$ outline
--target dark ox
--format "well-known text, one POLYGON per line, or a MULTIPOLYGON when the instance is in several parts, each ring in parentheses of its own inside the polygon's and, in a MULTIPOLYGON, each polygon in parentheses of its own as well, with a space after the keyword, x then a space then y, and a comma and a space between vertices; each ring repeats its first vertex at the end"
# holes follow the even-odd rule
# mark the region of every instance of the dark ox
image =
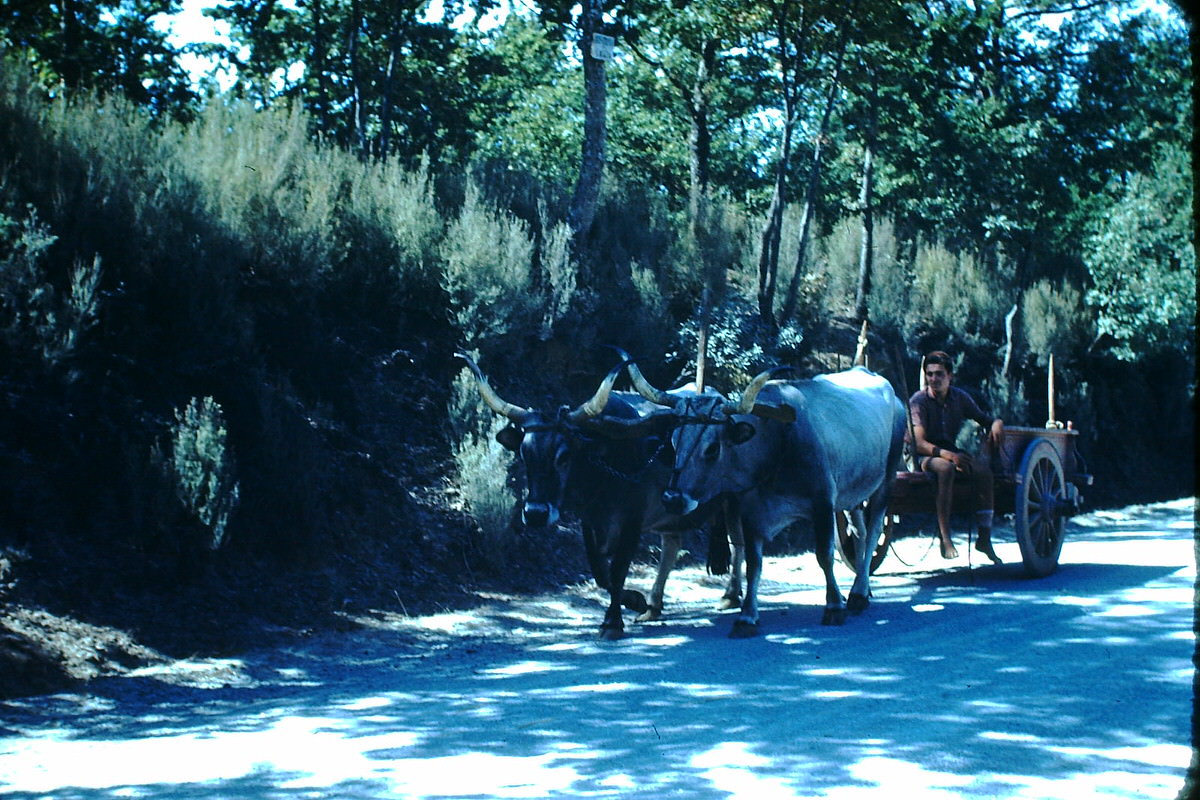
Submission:
MULTIPOLYGON (((679 553, 682 532, 700 527, 709 515, 668 513, 660 500, 671 476, 672 453, 667 435, 607 436, 596 426, 602 419, 632 422, 661 409, 636 393, 611 391, 623 365, 613 368, 590 399, 573 410, 564 407, 549 413, 521 407, 503 400, 490 386, 481 369, 469 357, 459 354, 475 375, 482 398, 491 409, 511 423, 497 434, 497 441, 520 456, 526 471, 526 495, 522 513, 526 526, 542 527, 554 524, 564 510, 575 514, 580 519, 589 566, 598 585, 609 592, 610 601, 599 633, 606 639, 620 638, 624 629, 621 605, 640 613, 638 622, 660 618, 666 581, 679 553), (659 568, 648 604, 642 593, 623 588, 643 531, 660 533, 662 546, 659 568)), ((742 596, 742 536, 736 512, 721 507, 711 537, 724 545, 724 559, 728 559, 727 531, 735 546, 733 568, 721 608, 736 608, 742 596)), ((721 560, 709 556, 717 572, 723 572, 721 560)))
POLYGON ((869 605, 869 560, 882 529, 891 482, 901 465, 905 424, 905 409, 886 380, 862 367, 799 381, 772 381, 770 371, 756 377, 737 404, 709 396, 676 397, 655 389, 631 363, 628 368, 638 391, 657 404, 669 407, 674 421, 675 467, 662 501, 670 513, 691 514, 730 494, 738 498, 746 548, 746 595, 731 637, 755 635, 759 618, 757 591, 761 573, 763 544, 797 519, 810 519, 814 528, 817 560, 826 578, 826 601, 822 624, 843 624, 846 612, 859 613, 869 605), (849 509, 863 538, 857 548, 856 578, 845 603, 833 575, 835 510, 849 509))

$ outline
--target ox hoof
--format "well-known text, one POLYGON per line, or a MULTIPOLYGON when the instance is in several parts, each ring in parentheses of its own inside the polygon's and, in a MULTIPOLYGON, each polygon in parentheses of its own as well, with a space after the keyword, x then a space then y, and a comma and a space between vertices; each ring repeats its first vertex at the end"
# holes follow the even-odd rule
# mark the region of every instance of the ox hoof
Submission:
POLYGON ((739 639, 751 638, 757 636, 759 632, 757 623, 754 623, 739 619, 735 621, 728 638, 739 639))
POLYGON ((847 603, 847 610, 850 614, 859 615, 868 608, 870 603, 869 598, 863 595, 850 593, 847 603))
POLYGON ((636 617, 636 622, 644 622, 657 621, 662 618, 662 608, 649 607, 642 613, 636 617))
POLYGON ((846 617, 846 611, 842 608, 826 608, 822 620, 822 625, 831 626, 839 626, 844 624, 846 617))
POLYGON ((626 589, 622 592, 621 599, 622 605, 627 609, 636 613, 645 613, 650 607, 644 595, 640 591, 626 589))
POLYGON ((599 635, 602 640, 609 641, 616 641, 624 637, 624 630, 620 628, 602 627, 599 635))
POLYGON ((718 604, 717 609, 722 611, 731 609, 740 608, 741 604, 740 598, 730 597, 723 597, 718 604))

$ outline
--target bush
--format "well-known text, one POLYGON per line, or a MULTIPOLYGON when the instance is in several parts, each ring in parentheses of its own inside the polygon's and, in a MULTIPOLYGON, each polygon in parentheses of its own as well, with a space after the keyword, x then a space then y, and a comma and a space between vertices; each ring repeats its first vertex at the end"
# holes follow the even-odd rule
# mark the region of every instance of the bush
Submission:
POLYGON ((1012 304, 1003 288, 1009 284, 1008 277, 988 268, 979 256, 964 252, 952 252, 940 243, 923 243, 917 246, 909 316, 909 326, 923 323, 930 327, 942 327, 968 338, 1000 329, 1005 313, 1012 304))
POLYGON ((183 504, 210 532, 209 548, 216 550, 222 545, 231 513, 237 508, 240 490, 233 455, 228 446, 228 437, 222 410, 212 397, 192 398, 185 408, 176 412, 172 438, 172 468, 179 498, 183 504))
POLYGON ((45 367, 53 367, 72 352, 81 334, 95 322, 98 303, 97 289, 100 272, 98 257, 89 265, 78 262, 70 274, 68 286, 60 289, 54 285, 45 253, 57 239, 38 219, 35 211, 30 208, 25 219, 20 221, 0 214, 0 327, 7 349, 18 359, 34 358, 45 367))
POLYGON ((1075 357, 1083 352, 1091 338, 1092 325, 1084 308, 1083 295, 1076 289, 1068 284, 1056 289, 1048 280, 1041 280, 1024 293, 1023 327, 1026 343, 1039 366, 1046 365, 1051 354, 1057 355, 1061 360, 1064 356, 1075 357))
POLYGON ((478 526, 480 550, 486 562, 498 568, 504 566, 511 544, 512 516, 516 497, 508 485, 508 473, 513 461, 513 455, 495 440, 496 433, 507 424, 507 420, 481 408, 475 376, 465 367, 454 380, 448 410, 451 427, 457 439, 453 449, 457 475, 457 483, 465 508, 478 526))
POLYGON ((444 263, 443 285, 450 299, 454 319, 467 347, 479 347, 506 334, 533 331, 541 316, 542 302, 532 291, 531 272, 534 244, 527 226, 516 218, 484 204, 474 183, 469 182, 463 206, 457 219, 450 225, 441 252, 444 263))
MULTIPOLYGON (((764 324, 755 304, 743 296, 731 292, 710 314, 707 348, 707 365, 706 384, 726 394, 745 386, 762 370, 776 365, 796 361, 804 333, 791 323, 775 329, 764 324)), ((693 316, 681 324, 678 333, 678 350, 667 355, 668 360, 681 361, 685 365, 677 381, 690 381, 694 379, 699 328, 699 316, 693 316)))

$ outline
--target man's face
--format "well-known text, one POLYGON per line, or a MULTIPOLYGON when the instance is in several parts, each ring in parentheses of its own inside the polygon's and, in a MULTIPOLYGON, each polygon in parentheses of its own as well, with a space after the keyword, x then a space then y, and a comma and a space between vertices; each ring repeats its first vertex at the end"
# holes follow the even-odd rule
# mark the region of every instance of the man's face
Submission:
POLYGON ((925 376, 927 385, 932 392, 939 395, 945 392, 949 387, 951 375, 944 366, 937 364, 927 365, 925 372, 925 376))

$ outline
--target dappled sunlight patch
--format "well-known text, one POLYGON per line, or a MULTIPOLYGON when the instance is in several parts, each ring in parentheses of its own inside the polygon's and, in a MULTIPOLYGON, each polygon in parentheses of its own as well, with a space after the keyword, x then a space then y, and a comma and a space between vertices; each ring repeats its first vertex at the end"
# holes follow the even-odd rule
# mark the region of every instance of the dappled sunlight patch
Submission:
POLYGON ((709 781, 715 790, 728 793, 734 797, 752 797, 758 800, 789 800, 796 797, 794 785, 791 780, 770 775, 768 770, 773 764, 772 760, 752 751, 752 745, 746 742, 724 742, 691 757, 688 765, 701 771, 702 777, 709 781))
POLYGON ((921 603, 912 605, 911 608, 915 613, 925 613, 941 611, 945 610, 945 606, 941 604, 931 603, 921 603))
POLYGON ((1020 713, 1022 709, 1010 703, 1001 702, 983 699, 967 701, 967 705, 974 708, 980 712, 985 714, 1020 713))
POLYGON ((1086 772, 1065 775, 1060 779, 1037 779, 1021 777, 1009 777, 1010 782, 1023 786, 1010 796, 1027 800, 1042 800, 1046 798, 1102 798, 1134 800, 1173 800, 1177 797, 1182 781, 1182 774, 1178 776, 1129 772, 1108 771, 1104 772, 1086 772))
POLYGON ((810 637, 785 635, 781 634, 769 634, 763 638, 767 641, 792 647, 809 645, 807 646, 816 645, 816 640, 810 637))
POLYGON ((508 677, 565 670, 570 669, 567 665, 555 664, 542 661, 524 661, 515 664, 487 669, 480 672, 482 676, 501 677, 508 677))
POLYGON ((1029 743, 1041 743, 1043 739, 1032 734, 995 731, 985 731, 978 734, 978 738, 994 741, 1006 742, 1029 743))
POLYGON ((601 694, 625 692, 637 690, 639 686, 635 684, 624 682, 617 682, 613 683, 583 684, 563 687, 557 691, 564 693, 591 694, 601 694))
POLYGON ((1133 617, 1152 616, 1164 613, 1162 610, 1148 606, 1143 605, 1123 604, 1117 604, 1104 609, 1098 612, 1096 616, 1105 617, 1133 617))
MULTIPOLYGON (((409 798, 459 796, 475 796, 499 798, 537 798, 569 790, 581 777, 575 768, 557 763, 564 757, 579 758, 580 754, 547 754, 527 757, 507 756, 477 752, 442 757, 415 759, 399 759, 392 761, 386 770, 376 770, 372 777, 385 780, 393 793, 409 798)), ((296 781, 286 784, 284 788, 305 788, 313 784, 296 781)))
POLYGON ((1191 755, 1191 749, 1185 745, 1153 743, 1139 746, 1127 746, 1112 748, 1096 748, 1065 746, 1052 746, 1047 749, 1062 754, 1129 762, 1148 766, 1186 769, 1191 755))
POLYGON ((690 698, 708 700, 730 698, 736 697, 739 693, 734 688, 726 686, 718 686, 707 684, 689 684, 666 682, 656 684, 665 689, 683 694, 690 698))
POLYGON ((1084 607, 1091 607, 1100 605, 1103 602, 1101 598, 1091 597, 1084 597, 1067 595, 1053 596, 1050 600, 1053 604, 1062 605, 1084 607))
POLYGON ((880 756, 868 756, 851 765, 848 770, 853 779, 871 785, 839 787, 826 793, 825 797, 837 800, 854 800, 878 797, 880 786, 903 786, 907 796, 930 800, 957 798, 961 796, 958 790, 973 783, 972 777, 926 769, 920 765, 893 758, 880 756))
POLYGON ((9 740, 5 746, 9 755, 5 778, 5 790, 38 794, 57 793, 65 786, 87 789, 117 789, 141 786, 160 787, 226 781, 261 773, 268 763, 272 772, 294 776, 293 785, 325 786, 370 775, 374 768, 367 751, 393 751, 415 745, 422 738, 416 733, 400 731, 353 739, 349 735, 358 723, 334 718, 285 715, 256 732, 215 730, 129 740, 76 739, 70 730, 39 739, 9 740))
POLYGON ((339 707, 344 710, 353 711, 368 710, 387 707, 393 705, 393 699, 379 696, 365 697, 343 704, 339 707))

